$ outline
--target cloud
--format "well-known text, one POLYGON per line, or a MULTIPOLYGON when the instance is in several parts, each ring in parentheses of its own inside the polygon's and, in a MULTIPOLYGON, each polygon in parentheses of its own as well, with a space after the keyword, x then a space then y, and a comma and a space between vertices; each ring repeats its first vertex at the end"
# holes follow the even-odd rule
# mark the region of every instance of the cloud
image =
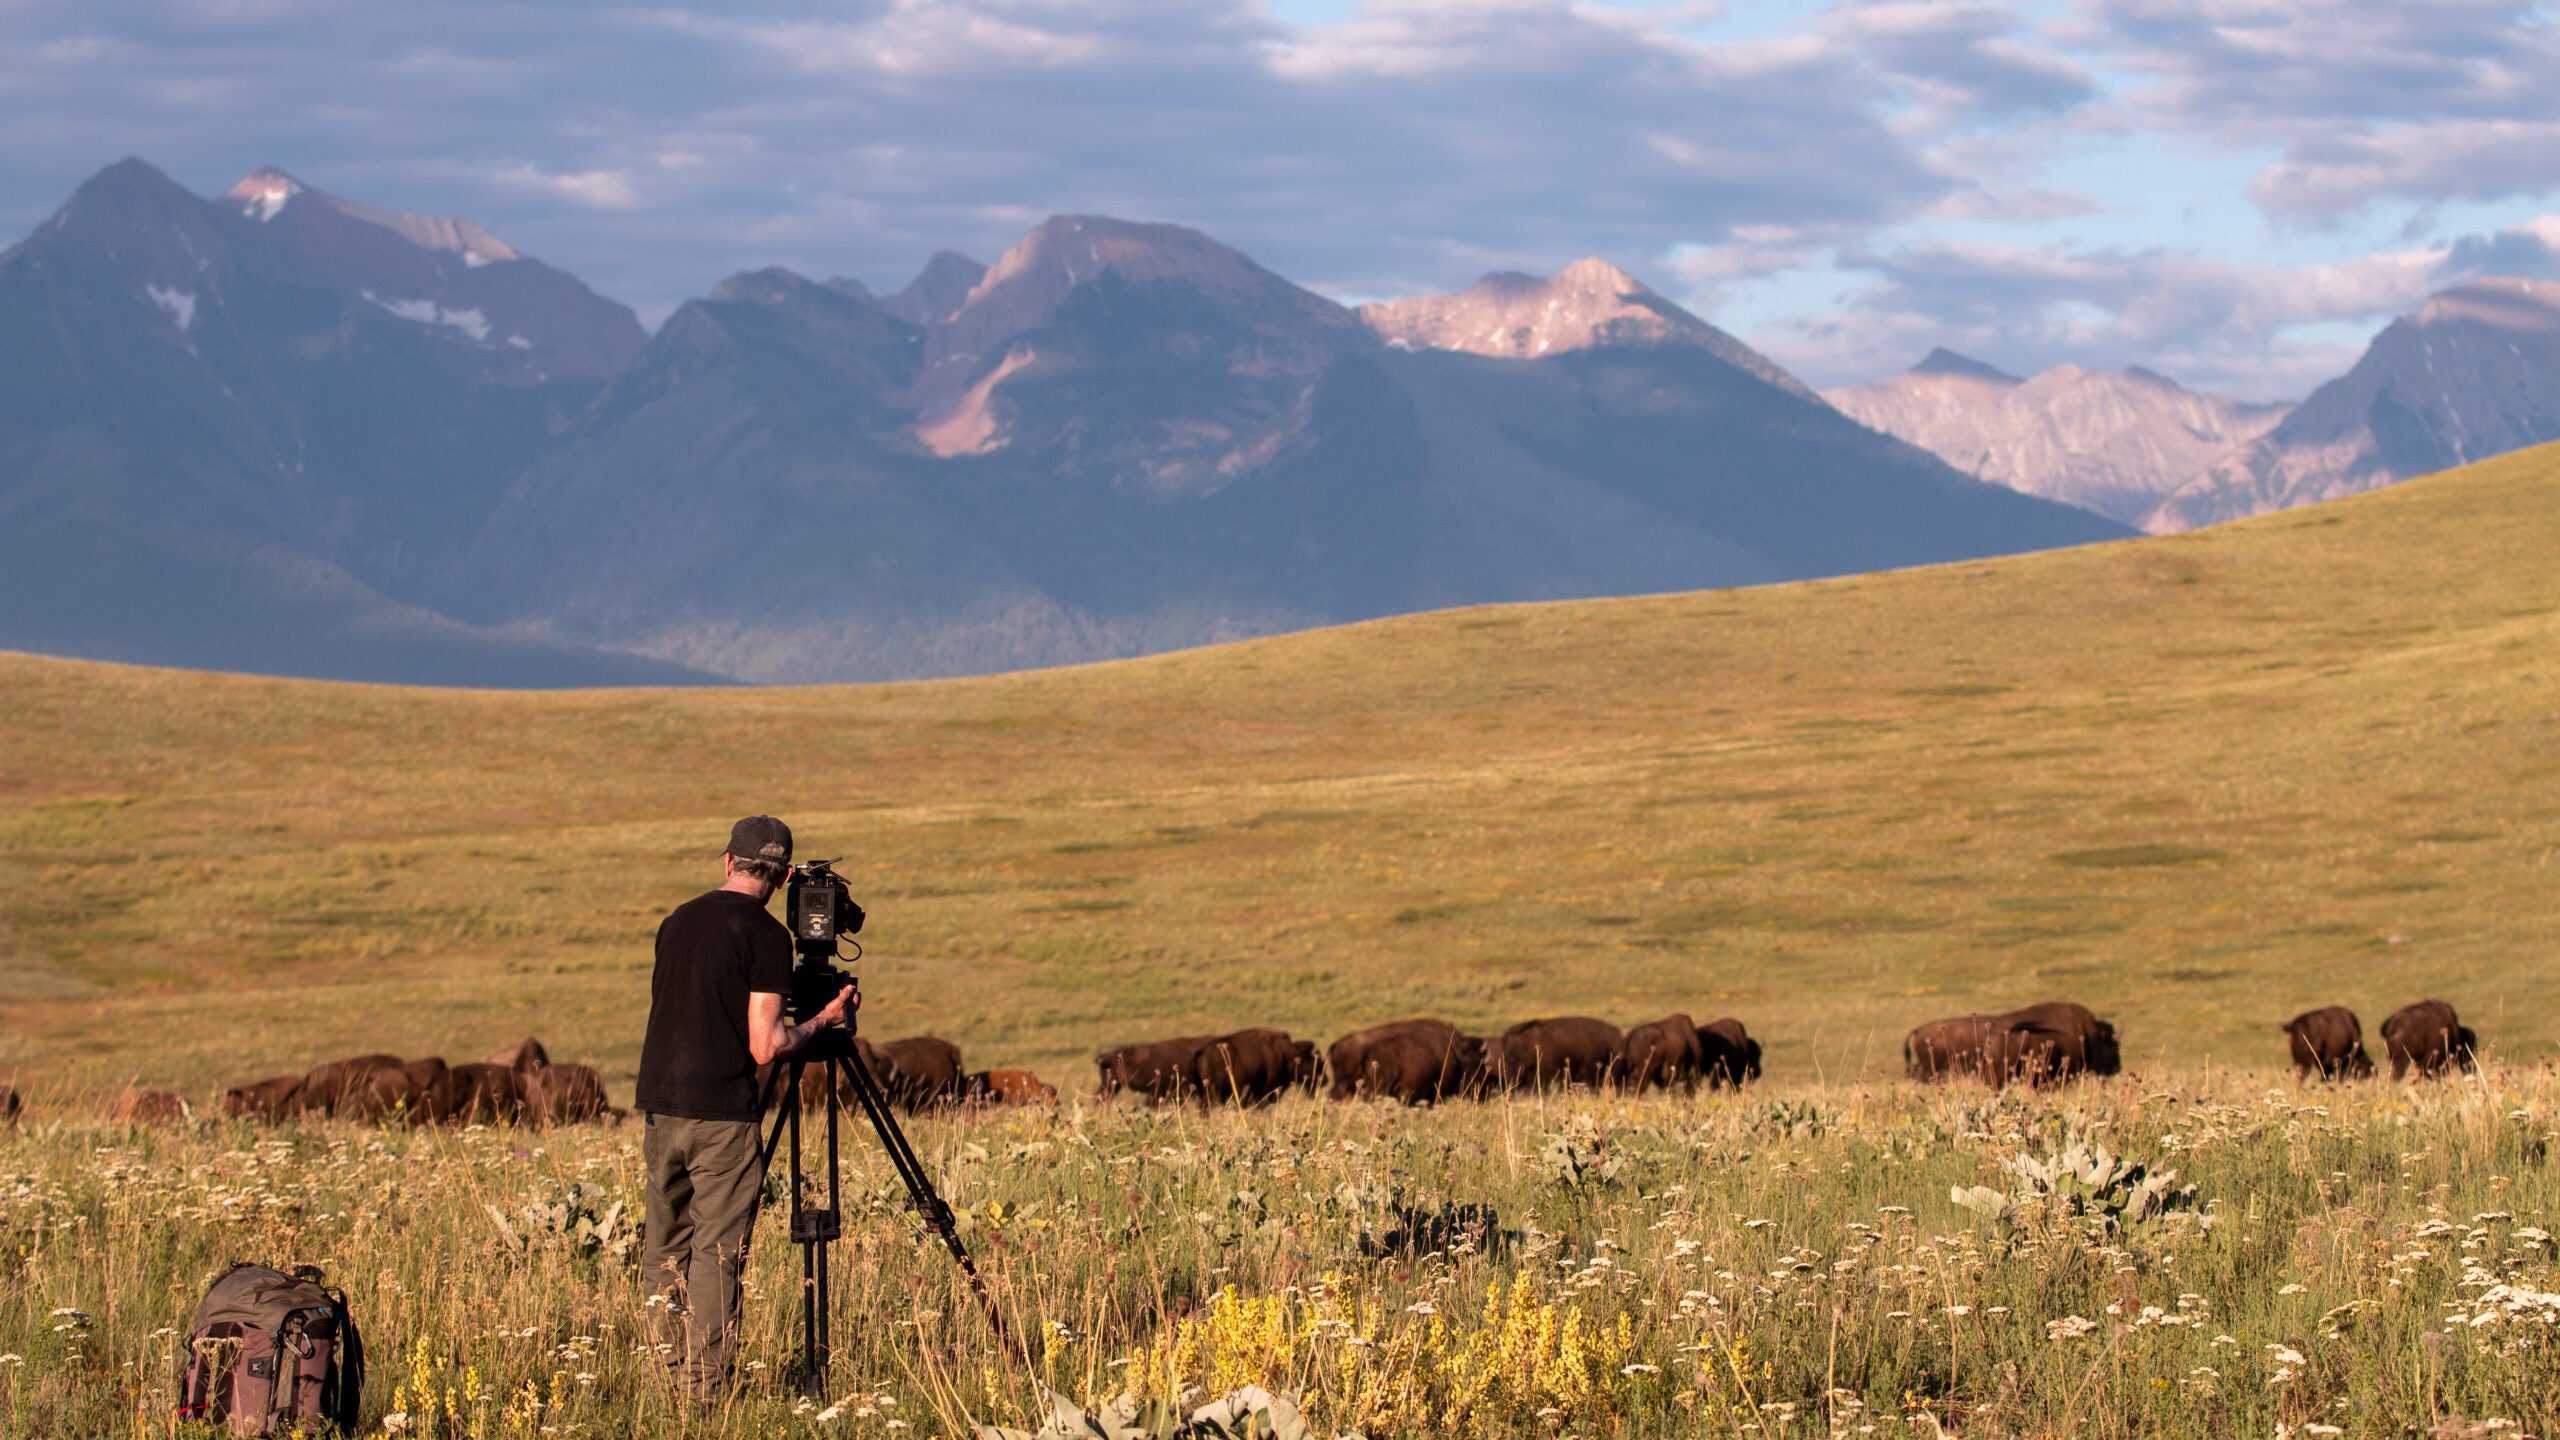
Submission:
POLYGON ((1768 39, 1708 44, 1691 33, 1707 9, 1637 11, 1554 0, 1366 0, 1339 26, 1293 27, 1253 0, 855 0, 830 8, 777 0, 698 8, 470 1, 431 8, 326 0, 206 7, 166 0, 0 7, 0 217, 23 233, 93 169, 139 153, 204 191, 269 162, 364 203, 469 216, 516 245, 656 314, 729 272, 776 262, 891 285, 945 244, 989 257, 1048 212, 1099 212, 1195 224, 1298 280, 1350 297, 1457 287, 1489 268, 1546 268, 1594 251, 1639 264, 1761 224, 1854 233, 1915 214, 1964 186, 1910 129, 1917 104, 1958 112, 2071 103, 2079 81, 2021 49, 2023 33, 1983 6, 1889 5, 1768 39))
POLYGON ((2560 34, 2540 0, 2437 0, 2415 5, 2385 0, 2089 0, 2078 40, 2111 51, 2117 64, 2148 79, 2126 104, 2130 123, 2186 133, 2231 148, 2277 148, 2279 156, 2261 172, 2252 195, 2270 214, 2313 220, 2331 220, 2377 202, 2540 197, 2560 184, 2549 98, 2560 85, 2560 34))

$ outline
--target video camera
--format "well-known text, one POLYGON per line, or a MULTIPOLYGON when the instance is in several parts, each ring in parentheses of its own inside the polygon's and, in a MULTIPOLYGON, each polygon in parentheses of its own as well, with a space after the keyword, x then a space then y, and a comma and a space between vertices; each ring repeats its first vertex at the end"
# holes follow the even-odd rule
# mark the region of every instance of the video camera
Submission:
POLYGON ((861 931, 866 913, 851 897, 848 884, 833 870, 834 860, 816 860, 793 864, 787 883, 786 909, 799 960, 792 973, 791 1010, 794 1021, 803 1021, 826 1007, 854 978, 832 962, 840 958, 839 942, 861 931))

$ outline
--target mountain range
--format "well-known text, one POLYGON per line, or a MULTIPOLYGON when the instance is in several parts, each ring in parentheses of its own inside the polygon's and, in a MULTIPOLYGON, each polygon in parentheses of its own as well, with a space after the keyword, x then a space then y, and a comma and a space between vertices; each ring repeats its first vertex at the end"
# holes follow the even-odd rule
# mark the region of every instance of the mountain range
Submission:
POLYGON ((2155 533, 2173 532, 2356 493, 2560 438, 2560 287, 2524 279, 2482 278, 2450 288, 2382 330, 2353 368, 2294 406, 2253 405, 2190 391, 2139 367, 2110 375, 2067 364, 2024 381, 1940 348, 1902 376, 1824 394, 1831 403, 1860 422, 1928 449, 1959 469, 2022 491, 2076 504, 2155 533))
POLYGON ((1495 275, 1463 294, 1351 311, 1193 230, 1092 217, 1052 218, 987 267, 946 251, 894 296, 772 269, 732 276, 646 334, 630 311, 466 222, 373 210, 264 170, 207 200, 132 159, 103 170, 0 262, 0 645, 98 657, 353 678, 493 685, 883 679, 1078 662, 1439 606, 1763 583, 2082 543, 2130 533, 2097 515, 1984 482, 1844 416, 1764 357, 1596 259, 1551 278, 1495 275))

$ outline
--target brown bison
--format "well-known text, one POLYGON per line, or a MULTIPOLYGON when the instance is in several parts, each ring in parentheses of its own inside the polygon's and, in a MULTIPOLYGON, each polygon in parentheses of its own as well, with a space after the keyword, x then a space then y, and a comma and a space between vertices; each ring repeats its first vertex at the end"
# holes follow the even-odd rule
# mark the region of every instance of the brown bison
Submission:
POLYGON ((2290 1053, 2300 1075, 2306 1079, 2316 1072, 2325 1081, 2371 1078, 2376 1068, 2363 1043, 2360 1021, 2353 1011, 2343 1006, 2330 1006, 2298 1014, 2283 1027, 2289 1039, 2290 1053))
POLYGON ((2413 1065, 2422 1077, 2437 1078, 2455 1066, 2467 1073, 2476 1069, 2477 1034, 2460 1023, 2454 1007, 2442 1000, 2426 999, 2401 1008, 2383 1021, 2380 1028, 2395 1080, 2403 1079, 2413 1065))
POLYGON ((524 1110, 523 1078, 511 1069, 483 1062, 450 1067, 428 1087, 421 1110, 427 1123, 500 1123, 520 1119, 524 1110))
POLYGON ((1328 1058, 1332 1079, 1330 1098, 1342 1100, 1371 1096, 1393 1098, 1408 1104, 1422 1104, 1473 1093, 1482 1083, 1487 1042, 1436 1019, 1409 1019, 1375 1027, 1338 1039, 1329 1049, 1328 1058))
POLYGON ((579 1123, 621 1113, 612 1107, 598 1072, 585 1064, 548 1065, 519 1077, 524 1114, 531 1123, 542 1126, 579 1123))
POLYGON ((551 1063, 546 1049, 537 1037, 527 1036, 487 1056, 487 1063, 524 1074, 547 1067, 551 1063))
POLYGON ((350 1095, 365 1090, 369 1076, 378 1071, 399 1068, 403 1062, 395 1055, 374 1053, 319 1065, 305 1074, 299 1103, 304 1112, 336 1113, 350 1095))
POLYGON ((964 1082, 962 1094, 964 1103, 977 1106, 1051 1104, 1057 1101, 1057 1090, 1031 1072, 1015 1069, 998 1069, 970 1074, 964 1082))
POLYGON ((1706 1052, 1699 1029, 1686 1014, 1676 1014, 1628 1029, 1624 1034, 1622 1083, 1630 1092, 1640 1092, 1653 1085, 1693 1091, 1705 1072, 1706 1052))
POLYGON ((1971 1075, 1996 1088, 2023 1081, 2040 1087, 2085 1074, 2112 1075, 2121 1072, 2120 1042, 2114 1027, 2073 1002, 2047 1002, 1997 1016, 1970 1015, 1920 1025, 1905 1039, 1906 1075, 1914 1080, 1935 1081, 1958 1075, 1971 1075))
POLYGON ((911 1111, 958 1102, 965 1072, 958 1046, 938 1037, 922 1036, 886 1041, 875 1046, 878 1059, 888 1067, 882 1083, 891 1100, 911 1111))
POLYGON ((305 1078, 299 1074, 272 1078, 227 1090, 223 1100, 224 1114, 229 1117, 280 1120, 302 1113, 301 1097, 305 1078))
POLYGON ((1963 1074, 1990 1080, 1985 1063, 1986 1049, 1996 1018, 1976 1014, 1927 1022, 1908 1033, 1904 1047, 1907 1079, 1933 1083, 1963 1074))
POLYGON ((1294 1086, 1311 1086, 1320 1079, 1321 1065, 1312 1042, 1295 1040, 1284 1032, 1271 1029, 1249 1029, 1216 1038, 1199 1050, 1192 1063, 1192 1090, 1204 1107, 1230 1103, 1252 1107, 1272 1102, 1294 1086))
POLYGON ((1198 1082, 1197 1063, 1200 1053, 1216 1043, 1220 1036, 1187 1036, 1120 1047, 1096 1056, 1101 1095, 1107 1098, 1125 1090, 1144 1095, 1157 1104, 1191 1095, 1198 1082))
POLYGON ((1485 1067, 1488 1082, 1506 1090, 1526 1086, 1543 1088, 1551 1084, 1599 1087, 1612 1081, 1622 1064, 1623 1036, 1614 1025, 1589 1017, 1562 1017, 1521 1022, 1486 1044, 1485 1067))
POLYGON ((428 1092, 447 1072, 446 1062, 440 1057, 426 1057, 394 1067, 374 1070, 365 1076, 362 1086, 349 1090, 334 1110, 335 1114, 360 1121, 375 1121, 390 1117, 404 1118, 410 1124, 425 1123, 428 1092))
POLYGON ((1703 1072, 1711 1087, 1730 1086, 1738 1089, 1746 1082, 1759 1079, 1762 1072, 1762 1048, 1760 1042, 1749 1035, 1742 1022, 1732 1017, 1724 1017, 1698 1029, 1703 1072))
POLYGON ((183 1122, 192 1111, 182 1095, 170 1090, 135 1086, 124 1091, 111 1107, 110 1119, 118 1123, 132 1125, 155 1125, 183 1122))

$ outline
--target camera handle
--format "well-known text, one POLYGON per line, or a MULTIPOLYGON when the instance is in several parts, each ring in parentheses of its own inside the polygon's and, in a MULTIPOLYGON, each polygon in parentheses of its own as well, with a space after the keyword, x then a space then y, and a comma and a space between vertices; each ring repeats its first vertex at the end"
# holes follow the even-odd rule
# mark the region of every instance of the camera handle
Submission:
POLYGON ((842 1235, 838 1127, 845 1089, 858 1101, 929 1232, 939 1237, 969 1283, 1002 1346, 1011 1344, 1011 1336, 993 1297, 960 1238, 952 1211, 936 1190, 894 1116, 877 1081, 851 1044, 853 1029, 849 1022, 840 1032, 822 1034, 769 1073, 758 1111, 779 1095, 783 1103, 758 1157, 766 1169, 787 1134, 789 1142, 790 1239, 802 1249, 803 1395, 820 1399, 831 1354, 828 1333, 832 1297, 827 1248, 842 1235), (827 1205, 822 1210, 804 1204, 800 1082, 813 1063, 826 1075, 825 1134, 827 1205))

